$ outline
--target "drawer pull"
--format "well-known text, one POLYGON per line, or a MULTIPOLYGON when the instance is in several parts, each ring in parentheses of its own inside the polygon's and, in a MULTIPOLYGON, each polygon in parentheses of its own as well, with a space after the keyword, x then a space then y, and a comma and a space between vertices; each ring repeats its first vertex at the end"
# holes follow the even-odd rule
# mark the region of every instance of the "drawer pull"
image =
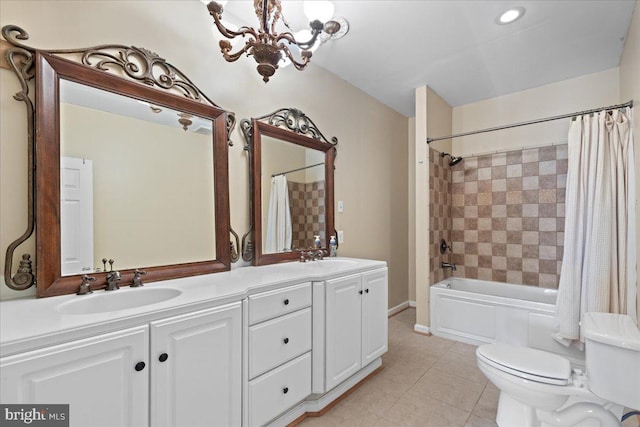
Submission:
POLYGON ((363 293, 363 291, 361 290, 359 290, 359 294, 362 295, 363 293))
POLYGON ((283 344, 288 344, 289 342, 289 338, 284 338, 283 342, 285 343, 283 344))
POLYGON ((166 353, 162 353, 159 357, 159 361, 161 362, 165 362, 168 358, 168 354, 166 353))
POLYGON ((369 293, 369 289, 365 289, 365 292, 368 293, 369 293))
POLYGON ((288 387, 284 387, 283 389, 283 393, 286 394, 287 394, 289 390, 288 387))
POLYGON ((142 362, 138 362, 135 366, 135 370, 139 372, 140 371, 141 371, 145 368, 146 364, 145 363, 141 361, 142 362))
POLYGON ((288 298, 283 301, 284 305, 288 305, 290 301, 289 300, 288 298))

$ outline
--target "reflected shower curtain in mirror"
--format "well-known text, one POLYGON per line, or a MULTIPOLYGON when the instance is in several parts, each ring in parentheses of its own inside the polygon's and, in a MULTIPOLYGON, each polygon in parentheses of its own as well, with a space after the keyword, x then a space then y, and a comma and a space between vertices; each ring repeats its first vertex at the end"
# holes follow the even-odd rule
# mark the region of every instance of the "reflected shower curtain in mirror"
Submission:
POLYGON ((287 180, 285 175, 279 175, 271 178, 271 188, 266 235, 265 253, 270 253, 281 252, 290 250, 292 239, 292 227, 287 180))
POLYGON ((635 190, 634 151, 631 127, 631 108, 625 111, 600 112, 596 114, 577 117, 570 125, 568 143, 568 168, 566 192, 566 217, 564 241, 564 250, 556 308, 554 338, 565 345, 584 340, 578 324, 585 312, 605 312, 626 314, 636 319, 636 295, 635 190))

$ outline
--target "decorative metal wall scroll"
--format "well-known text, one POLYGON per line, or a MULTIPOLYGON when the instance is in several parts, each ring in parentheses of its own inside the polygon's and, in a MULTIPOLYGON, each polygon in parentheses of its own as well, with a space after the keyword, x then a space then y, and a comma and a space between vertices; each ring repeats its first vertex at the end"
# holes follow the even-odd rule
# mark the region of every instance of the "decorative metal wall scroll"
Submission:
MULTIPOLYGON (((47 50, 34 48, 23 43, 30 38, 26 31, 15 25, 5 25, 1 31, 2 36, 10 45, 6 52, 7 62, 16 75, 21 85, 21 90, 14 95, 14 99, 24 102, 27 109, 28 165, 28 221, 27 228, 23 235, 10 244, 7 249, 4 275, 6 285, 15 290, 25 290, 37 283, 31 267, 30 254, 23 255, 18 272, 11 278, 14 251, 33 234, 35 226, 35 185, 34 172, 35 146, 34 142, 35 116, 34 104, 29 95, 29 88, 27 82, 35 77, 34 61, 36 52, 61 56, 68 55, 70 59, 92 68, 125 77, 159 89, 178 93, 192 100, 221 108, 208 97, 181 71, 154 52, 144 48, 114 44, 108 44, 84 48, 47 50)), ((234 113, 226 112, 227 143, 231 146, 230 136, 236 122, 234 113)))

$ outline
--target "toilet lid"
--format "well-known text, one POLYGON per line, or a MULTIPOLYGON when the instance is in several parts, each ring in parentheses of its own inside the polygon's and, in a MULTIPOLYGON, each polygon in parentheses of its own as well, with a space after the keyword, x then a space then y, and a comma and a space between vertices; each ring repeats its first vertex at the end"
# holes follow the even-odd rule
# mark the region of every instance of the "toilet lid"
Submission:
POLYGON ((477 353, 484 361, 498 369, 511 374, 530 380, 549 384, 560 385, 566 385, 570 382, 571 374, 571 367, 568 360, 558 355, 547 352, 526 347, 522 347, 505 344, 487 344, 479 347, 477 353))

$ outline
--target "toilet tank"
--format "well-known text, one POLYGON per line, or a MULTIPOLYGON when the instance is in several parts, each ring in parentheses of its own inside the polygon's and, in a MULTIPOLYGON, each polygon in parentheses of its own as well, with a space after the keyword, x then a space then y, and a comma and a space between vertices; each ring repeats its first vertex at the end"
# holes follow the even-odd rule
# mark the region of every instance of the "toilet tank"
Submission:
POLYGON ((585 313, 581 323, 582 331, 585 339, 586 355, 585 365, 588 377, 589 389, 596 395, 606 400, 635 409, 640 409, 640 331, 630 316, 606 313, 585 313))

